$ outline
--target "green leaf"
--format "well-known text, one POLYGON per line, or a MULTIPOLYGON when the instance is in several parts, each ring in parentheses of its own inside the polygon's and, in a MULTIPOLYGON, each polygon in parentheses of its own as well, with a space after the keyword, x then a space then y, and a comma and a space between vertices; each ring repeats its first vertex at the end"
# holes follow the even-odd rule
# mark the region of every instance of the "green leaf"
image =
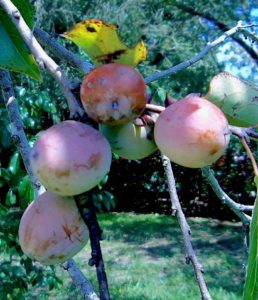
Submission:
POLYGON ((4 168, 0 168, 0 178, 1 178, 8 182, 11 180, 12 175, 9 170, 8 170, 4 168))
MULTIPOLYGON (((0 45, 1 49, 0 54, 0 68, 7 69, 11 71, 23 73, 28 75, 37 80, 41 79, 40 71, 38 66, 33 56, 30 52, 28 47, 24 42, 18 31, 10 19, 4 11, 0 7, 0 45)), ((33 24, 34 12, 34 7, 30 4, 28 0, 12 0, 13 4, 18 8, 28 26, 32 28, 33 24)))
POLYGON ((16 152, 11 158, 9 163, 8 170, 14 175, 15 175, 19 172, 20 166, 20 157, 18 152, 16 152))
POLYGON ((255 126, 258 122, 258 89, 248 83, 243 81, 227 72, 222 72, 217 75, 211 80, 208 93, 205 98, 209 100, 215 104, 222 109, 225 114, 230 117, 229 120, 230 124, 240 126, 255 126))
POLYGON ((8 206, 10 206, 16 204, 16 196, 10 188, 6 196, 5 200, 5 204, 8 206))
POLYGON ((27 174, 21 181, 19 185, 18 186, 18 192, 20 204, 21 209, 25 209, 28 205, 35 197, 34 190, 33 190, 31 182, 27 174))
POLYGON ((255 206, 253 211, 251 224, 250 229, 250 247, 249 251, 248 264, 246 278, 244 289, 244 293, 243 298, 245 300, 257 300, 258 298, 258 176, 256 176, 254 180, 255 183, 257 188, 257 194, 255 202, 255 206))

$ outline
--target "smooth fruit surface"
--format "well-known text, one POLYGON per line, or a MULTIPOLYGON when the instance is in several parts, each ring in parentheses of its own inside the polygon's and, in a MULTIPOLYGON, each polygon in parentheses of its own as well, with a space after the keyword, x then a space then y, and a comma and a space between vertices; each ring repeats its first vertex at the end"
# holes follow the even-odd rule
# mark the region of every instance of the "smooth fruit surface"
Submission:
POLYGON ((162 153, 169 157, 170 160, 182 166, 194 168, 200 168, 211 164, 217 160, 224 152, 229 142, 230 137, 228 123, 224 113, 216 106, 212 103, 202 98, 195 94, 190 94, 185 98, 167 107, 160 115, 155 125, 154 132, 155 141, 162 153))
POLYGON ((109 63, 111 64, 106 64, 93 70, 87 75, 85 77, 82 83, 80 92, 82 103, 86 111, 91 118, 100 123, 103 123, 111 125, 115 125, 125 123, 135 118, 142 113, 147 102, 146 91, 144 80, 140 74, 133 68, 127 65, 118 63, 109 63))
POLYGON ((36 260, 44 264, 50 264, 61 263, 70 258, 80 251, 83 248, 87 241, 89 236, 87 227, 81 217, 73 197, 64 197, 53 194, 49 192, 45 192, 29 205, 25 211, 21 219, 19 229, 19 239, 20 245, 24 253, 31 258, 36 260))
POLYGON ((112 151, 122 157, 128 159, 141 159, 146 157, 154 153, 157 149, 153 136, 152 128, 149 126, 138 126, 133 123, 134 122, 130 122, 125 124, 117 126, 113 126, 101 125, 100 130, 110 143, 112 151))
POLYGON ((72 121, 64 121, 47 129, 37 140, 31 152, 30 159, 31 165, 34 173, 45 187, 54 193, 67 196, 77 195, 87 191, 96 186, 109 171, 111 163, 111 148, 106 138, 102 136, 100 132, 93 128, 80 122, 72 121))

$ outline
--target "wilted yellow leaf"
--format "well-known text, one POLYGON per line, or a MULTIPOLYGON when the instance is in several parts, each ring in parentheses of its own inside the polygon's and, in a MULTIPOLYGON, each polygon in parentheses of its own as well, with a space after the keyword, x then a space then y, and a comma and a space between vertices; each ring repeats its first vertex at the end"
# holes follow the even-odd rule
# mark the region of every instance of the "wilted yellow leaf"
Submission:
POLYGON ((83 49, 92 59, 96 65, 113 62, 118 62, 130 65, 135 66, 140 62, 146 59, 147 54, 147 50, 145 45, 142 40, 137 43, 134 47, 128 48, 120 39, 117 33, 117 26, 112 24, 108 24, 100 20, 85 20, 75 24, 73 28, 67 32, 65 32, 62 36, 72 41, 77 45, 83 49))

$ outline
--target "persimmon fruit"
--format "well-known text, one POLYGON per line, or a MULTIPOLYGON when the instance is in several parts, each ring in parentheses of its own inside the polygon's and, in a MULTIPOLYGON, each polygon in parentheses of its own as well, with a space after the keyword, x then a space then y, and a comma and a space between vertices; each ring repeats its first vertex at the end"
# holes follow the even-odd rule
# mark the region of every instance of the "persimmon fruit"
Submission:
POLYGON ((63 262, 77 254, 85 245, 89 238, 89 233, 87 227, 82 219, 73 197, 64 197, 46 191, 30 204, 25 211, 21 219, 19 227, 19 239, 20 245, 24 253, 31 258, 36 260, 43 264, 49 265, 63 262))
POLYGON ((69 196, 80 194, 89 190, 97 185, 109 171, 112 157, 110 145, 104 136, 97 130, 85 124, 75 121, 68 120, 55 125, 47 129, 38 139, 31 150, 30 159, 31 166, 34 173, 45 187, 52 192, 60 195, 69 196))
POLYGON ((230 139, 230 133, 227 120, 223 112, 215 105, 209 101, 202 98, 195 94, 191 94, 186 97, 167 107, 160 115, 155 125, 154 131, 154 135, 156 143, 161 152, 167 156, 172 161, 183 166, 193 168, 200 168, 214 163, 223 153, 227 147, 230 139))
POLYGON ((134 119, 142 113, 147 102, 146 88, 143 77, 132 67, 121 63, 109 63, 111 64, 106 64, 95 69, 85 76, 81 85, 80 94, 82 103, 89 117, 96 121, 96 122, 111 125, 115 125, 122 124, 134 119))

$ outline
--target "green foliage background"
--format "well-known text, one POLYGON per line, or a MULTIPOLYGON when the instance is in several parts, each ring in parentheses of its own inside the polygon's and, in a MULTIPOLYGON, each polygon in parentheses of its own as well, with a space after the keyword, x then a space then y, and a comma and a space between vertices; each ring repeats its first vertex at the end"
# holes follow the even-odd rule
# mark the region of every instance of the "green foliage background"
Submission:
MULTIPOLYGON (((77 47, 64 40, 57 35, 67 30, 75 23, 83 19, 95 18, 118 24, 121 37, 129 46, 135 44, 140 38, 144 39, 148 49, 148 60, 140 65, 138 69, 145 77, 155 71, 162 70, 186 60, 196 54, 212 39, 219 36, 222 29, 233 27, 239 19, 251 21, 251 9, 254 5, 254 1, 210 1, 157 0, 145 1, 141 0, 111 1, 89 1, 39 0, 33 1, 36 8, 36 25, 56 35, 58 41, 79 54, 85 59, 86 57, 77 47)), ((11 299, 20 299, 21 295, 32 285, 44 283, 50 287, 56 282, 54 273, 50 270, 39 272, 40 268, 21 255, 17 240, 18 221, 21 213, 33 198, 33 193, 19 156, 11 140, 9 123, 4 105, 0 95, 0 212, 1 219, 0 236, 1 256, 6 256, 0 269, 0 277, 7 281, 0 281, 0 299, 8 292, 11 299), (6 289, 11 281, 19 289, 6 289), (24 273, 27 277, 24 282, 24 273), (49 282, 44 278, 50 278, 49 282), (9 223, 12 218, 14 222, 9 223)), ((99 209, 109 209, 113 207, 114 195, 116 199, 116 211, 126 211, 170 213, 170 206, 162 168, 158 155, 154 155, 142 161, 130 161, 115 159, 105 187, 96 197, 95 202, 99 209)), ((13 74, 16 94, 28 136, 32 144, 39 132, 69 117, 65 100, 58 86, 47 73, 43 72, 41 82, 36 82, 23 75, 13 74)), ((218 63, 215 48, 203 60, 173 76, 161 80, 150 85, 150 90, 157 89, 155 101, 162 101, 167 89, 174 98, 181 98, 189 93, 197 92, 203 95, 207 92, 208 83, 215 74, 224 69, 224 65, 218 63)), ((219 205, 216 199, 202 179, 200 171, 175 167, 175 172, 178 183, 179 194, 188 215, 219 217, 230 219, 233 217, 227 209, 219 205)), ((251 168, 238 142, 233 140, 222 165, 214 167, 226 190, 234 198, 243 203, 251 204, 254 199, 251 168)), ((247 39, 245 50, 238 40, 231 40, 230 49, 223 57, 229 57, 228 64, 234 64, 238 67, 248 66, 251 70, 248 80, 254 80, 256 63, 252 56, 251 45, 247 39), (229 54, 231 50, 242 59, 235 62, 229 54)), ((55 57, 55 59, 73 80, 81 81, 83 75, 55 57)))

